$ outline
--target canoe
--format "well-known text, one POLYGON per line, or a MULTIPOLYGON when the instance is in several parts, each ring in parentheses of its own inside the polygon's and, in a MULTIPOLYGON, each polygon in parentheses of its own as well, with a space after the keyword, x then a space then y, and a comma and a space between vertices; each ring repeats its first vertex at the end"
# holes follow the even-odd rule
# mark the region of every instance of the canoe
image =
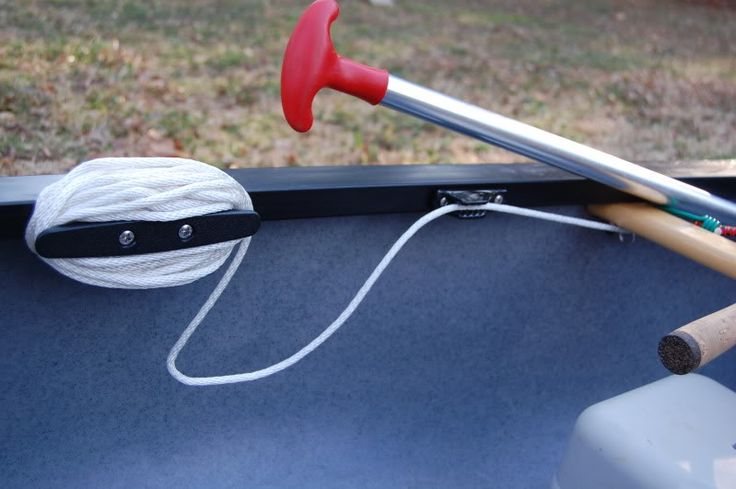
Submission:
MULTIPOLYGON (((351 319, 320 349, 290 369, 258 382, 205 388, 186 387, 170 377, 163 363, 170 347, 216 283, 221 271, 187 286, 149 290, 116 290, 88 286, 65 278, 40 261, 24 244, 20 235, 39 190, 58 176, 0 178, 0 286, 2 293, 0 428, 0 479, 4 488, 227 487, 329 488, 360 487, 548 487, 564 455, 576 418, 586 407, 669 375, 656 356, 658 339, 676 327, 732 304, 736 295, 736 282, 648 241, 493 212, 480 220, 444 216, 420 231, 399 254, 351 319)), ((506 203, 584 217, 587 204, 632 200, 614 190, 540 164, 512 165, 309 168, 235 170, 230 173, 247 189, 264 221, 232 283, 178 360, 180 369, 193 375, 236 373, 273 363, 301 348, 337 316, 393 242, 419 215, 436 207, 438 190, 503 189, 506 203)), ((653 168, 729 199, 736 199, 735 162, 685 162, 653 168)), ((736 358, 731 351, 699 372, 731 389, 736 389, 736 358)))

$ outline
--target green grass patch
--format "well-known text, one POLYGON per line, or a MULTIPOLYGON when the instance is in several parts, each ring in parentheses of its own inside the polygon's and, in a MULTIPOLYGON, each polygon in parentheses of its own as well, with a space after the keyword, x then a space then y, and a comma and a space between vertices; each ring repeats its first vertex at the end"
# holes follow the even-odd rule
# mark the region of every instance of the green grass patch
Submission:
POLYGON ((207 66, 217 71, 224 71, 232 68, 241 67, 247 62, 247 56, 242 49, 228 49, 223 52, 216 54, 209 58, 206 62, 207 66))
POLYGON ((479 26, 507 25, 526 26, 534 25, 540 22, 536 19, 526 15, 511 12, 496 10, 490 7, 487 8, 461 12, 456 17, 457 22, 464 25, 479 26))

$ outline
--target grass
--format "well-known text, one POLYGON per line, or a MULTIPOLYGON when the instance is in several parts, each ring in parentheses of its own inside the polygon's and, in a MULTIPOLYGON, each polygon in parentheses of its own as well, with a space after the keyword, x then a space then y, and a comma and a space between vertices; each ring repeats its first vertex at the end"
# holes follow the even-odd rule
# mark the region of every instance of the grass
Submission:
MULTIPOLYGON (((199 159, 223 167, 312 165, 317 164, 465 163, 521 161, 517 156, 328 90, 315 100, 315 128, 307 135, 296 134, 284 123, 279 100, 280 61, 290 31, 307 2, 276 0, 0 0, 0 174, 9 175, 64 171, 80 161, 103 155, 176 155, 199 159)), ((736 9, 713 2, 592 0, 588 2, 519 0, 480 1, 398 0, 392 8, 374 7, 365 1, 343 0, 341 19, 332 28, 338 50, 359 60, 387 68, 395 74, 635 161, 736 157, 736 9)))

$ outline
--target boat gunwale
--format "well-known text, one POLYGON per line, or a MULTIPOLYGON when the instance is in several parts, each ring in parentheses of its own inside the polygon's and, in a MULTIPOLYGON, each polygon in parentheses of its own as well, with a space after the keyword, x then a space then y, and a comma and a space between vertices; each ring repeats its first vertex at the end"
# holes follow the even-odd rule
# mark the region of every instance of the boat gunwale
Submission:
MULTIPOLYGON (((436 192, 441 189, 506 189, 506 203, 523 206, 549 206, 590 204, 631 201, 635 198, 609 187, 540 163, 463 165, 325 166, 275 168, 254 168, 227 170, 251 195, 255 208, 264 220, 325 217, 387 213, 424 212, 436 207, 436 192)), ((42 175, 36 176, 0 177, 0 237, 20 237, 31 212, 36 198, 43 187, 59 179, 63 175, 42 175)), ((736 159, 641 163, 646 167, 728 198, 736 193, 736 159)))

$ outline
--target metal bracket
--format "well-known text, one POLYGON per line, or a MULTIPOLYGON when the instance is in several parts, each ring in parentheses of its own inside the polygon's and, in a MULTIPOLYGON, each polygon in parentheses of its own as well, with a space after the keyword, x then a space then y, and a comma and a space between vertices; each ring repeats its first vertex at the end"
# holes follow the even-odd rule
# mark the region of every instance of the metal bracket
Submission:
POLYGON ((165 222, 140 221, 92 222, 76 222, 53 227, 42 232, 35 241, 35 247, 38 254, 46 258, 108 257, 145 254, 176 250, 201 246, 244 238, 255 234, 260 225, 260 216, 254 211, 232 210, 165 222))
MULTIPOLYGON (((437 191, 436 199, 438 206, 443 206, 451 204, 468 205, 481 205, 491 203, 502 204, 504 200, 505 189, 494 189, 490 190, 484 189, 477 190, 441 190, 437 191)), ((484 217, 488 211, 482 210, 469 210, 467 211, 459 211, 452 214, 459 219, 475 219, 484 217)))

